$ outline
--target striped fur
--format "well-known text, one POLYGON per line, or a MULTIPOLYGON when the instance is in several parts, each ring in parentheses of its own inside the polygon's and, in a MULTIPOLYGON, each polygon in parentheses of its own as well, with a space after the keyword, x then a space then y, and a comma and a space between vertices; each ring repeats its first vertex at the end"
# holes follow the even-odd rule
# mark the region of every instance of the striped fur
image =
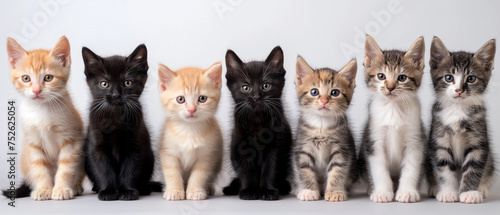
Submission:
POLYGON ((303 110, 299 121, 297 134, 293 147, 294 179, 297 198, 306 201, 318 200, 321 193, 327 201, 345 201, 356 176, 355 167, 356 156, 354 140, 349 127, 346 111, 350 103, 354 91, 357 68, 356 60, 352 60, 339 72, 326 68, 313 70, 300 55, 297 60, 296 77, 295 82, 300 105, 303 110), (339 90, 338 94, 332 95, 333 90, 339 90))
POLYGON ((436 197, 440 202, 451 202, 460 201, 464 203, 480 203, 488 194, 488 188, 491 183, 495 169, 487 133, 486 110, 483 97, 482 97, 491 76, 496 44, 494 40, 489 40, 477 53, 457 52, 449 52, 439 38, 434 37, 431 47, 431 74, 437 98, 432 110, 432 120, 429 145, 430 149, 430 159, 433 171, 429 178, 430 187, 429 194, 436 197))

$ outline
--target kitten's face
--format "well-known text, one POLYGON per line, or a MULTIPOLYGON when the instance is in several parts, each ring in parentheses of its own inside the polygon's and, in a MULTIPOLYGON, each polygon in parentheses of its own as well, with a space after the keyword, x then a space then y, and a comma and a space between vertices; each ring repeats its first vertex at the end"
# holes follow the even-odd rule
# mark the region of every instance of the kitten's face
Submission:
POLYGON ((127 57, 119 56, 114 56, 103 58, 95 54, 89 49, 85 47, 81 50, 85 65, 85 72, 87 83, 91 91, 93 99, 92 111, 111 110, 123 110, 131 112, 135 112, 139 111, 139 98, 144 88, 148 76, 147 51, 146 46, 140 44, 131 55, 127 57))
POLYGON ((494 40, 490 40, 474 54, 466 52, 449 52, 439 38, 434 37, 431 47, 431 58, 430 62, 431 68, 431 74, 435 91, 439 99, 444 99, 448 101, 461 102, 472 100, 482 96, 486 88, 490 78, 493 67, 496 48, 496 44, 494 40))
POLYGON ((65 91, 66 84, 69 78, 71 61, 70 54, 70 46, 67 38, 63 35, 59 40, 54 48, 50 51, 41 49, 27 52, 12 38, 8 38, 7 43, 7 47, 9 62, 9 66, 11 70, 11 79, 17 91, 30 100, 38 103, 49 102, 64 99, 63 94, 65 91))
POLYGON ((416 93, 420 85, 423 73, 424 63, 425 47, 423 38, 418 38, 407 52, 397 51, 398 50, 383 51, 379 48, 375 41, 371 36, 367 36, 365 43, 365 59, 364 63, 365 69, 365 79, 369 89, 390 100, 399 99, 403 99, 416 93))
POLYGON ((221 84, 222 64, 216 63, 209 68, 205 70, 193 67, 189 67, 174 71, 163 65, 159 64, 159 81, 160 99, 168 117, 174 119, 179 119, 188 122, 197 122, 212 119, 217 109, 220 98, 221 90, 221 84))
POLYGON ((355 83, 355 78, 357 70, 357 63, 355 59, 351 61, 339 72, 331 69, 325 68, 313 70, 302 57, 298 57, 296 67, 296 78, 295 83, 300 105, 305 112, 312 113, 324 116, 336 116, 334 115, 344 114, 350 103, 354 91, 355 83))
POLYGON ((255 61, 244 63, 238 57, 232 50, 228 50, 226 54, 226 58, 227 74, 226 72, 227 85, 235 102, 235 108, 237 112, 237 116, 245 117, 249 117, 257 113, 267 113, 271 115, 280 113, 275 113, 277 105, 282 105, 280 100, 285 81, 284 77, 286 72, 283 67, 283 52, 279 46, 274 48, 268 57, 265 61, 255 61))

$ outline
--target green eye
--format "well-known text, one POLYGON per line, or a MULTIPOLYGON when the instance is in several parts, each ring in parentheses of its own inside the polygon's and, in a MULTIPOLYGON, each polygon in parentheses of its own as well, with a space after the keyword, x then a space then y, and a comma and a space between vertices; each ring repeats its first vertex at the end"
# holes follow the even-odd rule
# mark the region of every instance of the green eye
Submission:
POLYGON ((178 96, 176 99, 176 100, 179 104, 183 104, 185 102, 185 98, 182 96, 178 96))
POLYGON ((30 76, 26 75, 22 76, 22 81, 26 83, 29 82, 30 82, 30 76))
POLYGON ((201 103, 205 103, 206 102, 208 98, 205 96, 200 96, 198 99, 199 102, 201 103))
POLYGON ((250 87, 246 85, 243 85, 241 88, 243 92, 249 92, 250 91, 250 87))
POLYGON ((130 87, 131 86, 133 82, 129 80, 127 80, 124 82, 124 86, 126 87, 130 87))
POLYGON ((49 82, 53 80, 54 76, 53 78, 53 75, 47 75, 44 77, 44 81, 47 82, 49 82))
POLYGON ((100 86, 103 88, 108 88, 109 86, 108 82, 104 81, 102 81, 101 83, 100 81, 100 86))

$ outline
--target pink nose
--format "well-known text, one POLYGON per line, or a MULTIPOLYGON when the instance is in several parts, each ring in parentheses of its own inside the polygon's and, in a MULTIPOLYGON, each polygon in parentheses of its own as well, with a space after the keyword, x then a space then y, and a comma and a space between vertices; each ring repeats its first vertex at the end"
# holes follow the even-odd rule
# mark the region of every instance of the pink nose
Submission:
POLYGON ((325 106, 327 102, 327 100, 323 100, 319 101, 324 105, 322 106, 325 106))
POLYGON ((460 95, 463 93, 463 90, 459 89, 454 90, 460 95))
POLYGON ((35 89, 37 90, 33 89, 32 91, 34 94, 38 96, 41 92, 43 90, 39 89, 35 89))
POLYGON ((188 109, 188 111, 192 116, 196 111, 196 109, 188 109))

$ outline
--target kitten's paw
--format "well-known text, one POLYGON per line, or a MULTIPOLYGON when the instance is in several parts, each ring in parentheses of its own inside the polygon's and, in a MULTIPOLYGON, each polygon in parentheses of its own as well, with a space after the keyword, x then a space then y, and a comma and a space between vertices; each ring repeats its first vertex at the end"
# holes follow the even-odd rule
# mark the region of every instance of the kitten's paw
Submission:
POLYGON ((168 190, 164 192, 164 198, 167 200, 174 201, 183 200, 185 199, 185 195, 184 191, 176 191, 168 190))
POLYGON ((137 200, 139 197, 139 192, 134 190, 124 190, 126 191, 121 191, 119 195, 119 200, 137 200))
POLYGON ((392 202, 393 198, 394 198, 394 194, 393 192, 381 191, 376 191, 372 193, 370 197, 371 201, 378 203, 385 203, 392 202))
POLYGON ((483 198, 487 198, 489 194, 488 188, 486 187, 481 186, 480 185, 479 190, 483 195, 483 198))
POLYGON ((259 196, 257 192, 249 189, 242 189, 239 194, 239 198, 242 200, 255 200, 259 199, 259 196))
POLYGON ((346 196, 345 192, 340 191, 336 191, 330 192, 332 191, 326 191, 324 197, 326 201, 330 201, 334 202, 343 201, 347 200, 347 194, 346 196))
POLYGON ((119 193, 117 191, 113 190, 102 190, 104 191, 100 191, 98 195, 98 199, 102 201, 107 201, 118 200, 119 198, 119 193))
POLYGON ((259 192, 259 199, 262 200, 278 200, 279 198, 279 191, 276 189, 261 189, 259 192))
POLYGON ((397 191, 396 195, 396 199, 398 202, 405 203, 413 203, 419 201, 420 201, 420 196, 418 192, 419 191, 409 190, 400 190, 402 191, 397 191))
POLYGON ((300 200, 305 201, 314 201, 318 200, 320 195, 318 191, 307 189, 303 189, 297 194, 297 198, 300 200))
POLYGON ((207 198, 207 192, 203 190, 192 190, 194 191, 190 191, 186 192, 186 199, 191 200, 203 200, 207 198))
POLYGON ((436 196, 436 199, 441 202, 449 203, 451 202, 455 202, 459 200, 458 195, 458 193, 454 191, 439 191, 436 196))
POLYGON ((38 201, 47 200, 51 199, 52 193, 52 189, 45 189, 41 188, 43 189, 37 189, 32 191, 31 194, 31 198, 38 201))
POLYGON ((483 202, 483 194, 479 191, 468 191, 460 194, 459 198, 460 200, 460 202, 468 204, 475 204, 483 202))
POLYGON ((56 187, 52 189, 52 197, 50 197, 54 200, 66 200, 74 198, 74 194, 73 189, 70 188, 56 187))

